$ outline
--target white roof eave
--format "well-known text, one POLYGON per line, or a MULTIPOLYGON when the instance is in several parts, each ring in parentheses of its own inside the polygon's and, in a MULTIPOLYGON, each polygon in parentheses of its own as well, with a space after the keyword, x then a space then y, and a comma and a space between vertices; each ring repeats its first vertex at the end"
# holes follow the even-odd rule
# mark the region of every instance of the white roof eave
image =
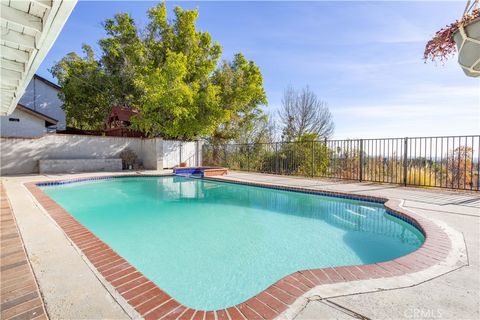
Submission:
POLYGON ((1 29, 0 40, 1 94, 0 115, 10 114, 14 110, 25 89, 55 41, 76 4, 77 0, 45 0, 9 1, 1 0, 0 11, 1 29))

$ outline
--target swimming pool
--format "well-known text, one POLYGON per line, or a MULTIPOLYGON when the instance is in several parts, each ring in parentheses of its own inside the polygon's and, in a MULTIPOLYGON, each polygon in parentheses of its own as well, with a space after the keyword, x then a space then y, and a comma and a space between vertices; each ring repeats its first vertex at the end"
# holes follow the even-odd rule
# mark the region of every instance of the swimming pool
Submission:
POLYGON ((390 260, 414 251, 423 243, 424 237, 415 227, 387 213, 382 204, 220 182, 169 176, 165 177, 130 177, 42 187, 43 191, 162 289, 186 306, 199 309, 221 309, 244 301, 290 273, 304 269, 364 264, 390 260))

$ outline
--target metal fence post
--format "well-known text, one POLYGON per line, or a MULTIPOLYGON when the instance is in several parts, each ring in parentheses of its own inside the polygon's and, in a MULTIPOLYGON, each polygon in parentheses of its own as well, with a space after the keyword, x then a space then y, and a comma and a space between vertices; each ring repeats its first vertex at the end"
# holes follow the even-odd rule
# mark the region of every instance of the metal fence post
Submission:
POLYGON ((247 144, 247 171, 250 171, 250 145, 247 144))
POLYGON ((405 137, 404 142, 404 161, 403 166, 404 170, 403 177, 404 186, 407 186, 407 181, 408 171, 407 173, 408 167, 407 163, 408 151, 408 137, 405 137))
POLYGON ((327 177, 329 176, 331 160, 330 157, 330 151, 328 147, 328 141, 326 137, 324 138, 323 147, 324 145, 323 153, 326 158, 326 166, 325 171, 322 175, 323 177, 327 177))
POLYGON ((363 139, 361 139, 359 140, 360 146, 359 163, 359 181, 362 182, 363 178, 363 139))
POLYGON ((182 163, 182 148, 183 142, 180 142, 179 155, 179 163, 182 163))
POLYGON ((199 159, 200 147, 199 147, 200 145, 199 140, 196 140, 195 143, 195 166, 199 167, 199 159))
POLYGON ((228 144, 224 144, 224 163, 223 167, 228 167, 228 157, 227 159, 228 153, 228 144))
POLYGON ((311 163, 312 165, 311 174, 313 178, 315 175, 315 152, 314 154, 315 150, 314 147, 315 145, 313 139, 312 141, 312 148, 311 152, 312 150, 311 163))
POLYGON ((278 143, 275 143, 275 173, 278 174, 279 174, 279 166, 278 149, 278 143))

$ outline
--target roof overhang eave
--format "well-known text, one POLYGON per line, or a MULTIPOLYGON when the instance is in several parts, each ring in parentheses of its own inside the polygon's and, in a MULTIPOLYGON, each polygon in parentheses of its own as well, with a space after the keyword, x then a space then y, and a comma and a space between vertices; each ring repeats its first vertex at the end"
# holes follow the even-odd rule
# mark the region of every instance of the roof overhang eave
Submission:
MULTIPOLYGON (((9 11, 9 16, 2 14, 2 21, 8 21, 7 27, 11 23, 15 26, 22 26, 22 21, 24 21, 25 27, 36 32, 30 51, 16 50, 25 45, 20 44, 28 40, 26 36, 22 38, 15 36, 17 31, 11 30, 11 34, 9 39, 2 39, 2 51, 0 49, 2 74, 1 81, 2 99, 0 107, 0 115, 4 115, 12 113, 30 81, 55 41, 76 4, 77 0, 53 0, 50 2, 40 2, 37 0, 30 0, 31 2, 45 5, 50 4, 47 15, 43 18, 41 28, 36 23, 34 29, 31 24, 39 19, 32 15, 31 21, 20 15, 28 16, 28 13, 19 14, 19 16, 11 16, 16 12, 12 10, 9 11), (17 51, 13 60, 7 58, 7 50, 9 55, 13 54, 17 51), (17 69, 12 72, 12 68, 20 68, 23 70, 17 69), (9 45, 4 45, 4 41, 8 41, 9 45), (18 47, 14 49, 17 41, 18 47)), ((1 6, 7 6, 2 2, 1 6)))

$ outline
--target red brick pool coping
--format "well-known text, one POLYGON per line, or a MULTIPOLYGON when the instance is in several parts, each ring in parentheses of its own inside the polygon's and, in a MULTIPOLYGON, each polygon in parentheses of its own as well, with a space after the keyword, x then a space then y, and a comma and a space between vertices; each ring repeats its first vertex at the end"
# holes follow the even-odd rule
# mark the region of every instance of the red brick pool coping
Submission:
POLYGON ((5 320, 10 319, 48 319, 36 280, 28 260, 24 245, 21 237, 8 199, 2 184, 0 184, 1 210, 1 248, 0 252, 1 264, 1 269, 0 276, 2 281, 1 286, 1 293, 0 318, 5 320))
MULTIPOLYGON (((253 297, 240 304, 221 310, 195 310, 187 307, 176 301, 86 228, 58 204, 45 194, 36 184, 56 182, 54 181, 25 182, 26 187, 69 238, 110 285, 145 319, 193 319, 217 320, 256 319, 272 319, 278 316, 306 292, 319 285, 362 280, 384 278, 404 275, 420 271, 435 265, 442 261, 447 257, 451 247, 450 239, 442 229, 431 221, 413 213, 407 213, 400 205, 400 200, 391 200, 384 198, 296 187, 286 187, 281 185, 247 182, 233 182, 257 186, 278 188, 354 198, 361 200, 382 201, 389 212, 408 220, 419 228, 425 235, 425 241, 419 249, 407 255, 388 261, 374 264, 302 270, 286 276, 253 297)), ((227 181, 217 178, 209 178, 210 180, 227 181)), ((92 177, 92 179, 100 179, 104 177, 92 177)), ((116 175, 115 177, 127 175, 116 175)), ((69 179, 74 181, 79 179, 69 179)))

